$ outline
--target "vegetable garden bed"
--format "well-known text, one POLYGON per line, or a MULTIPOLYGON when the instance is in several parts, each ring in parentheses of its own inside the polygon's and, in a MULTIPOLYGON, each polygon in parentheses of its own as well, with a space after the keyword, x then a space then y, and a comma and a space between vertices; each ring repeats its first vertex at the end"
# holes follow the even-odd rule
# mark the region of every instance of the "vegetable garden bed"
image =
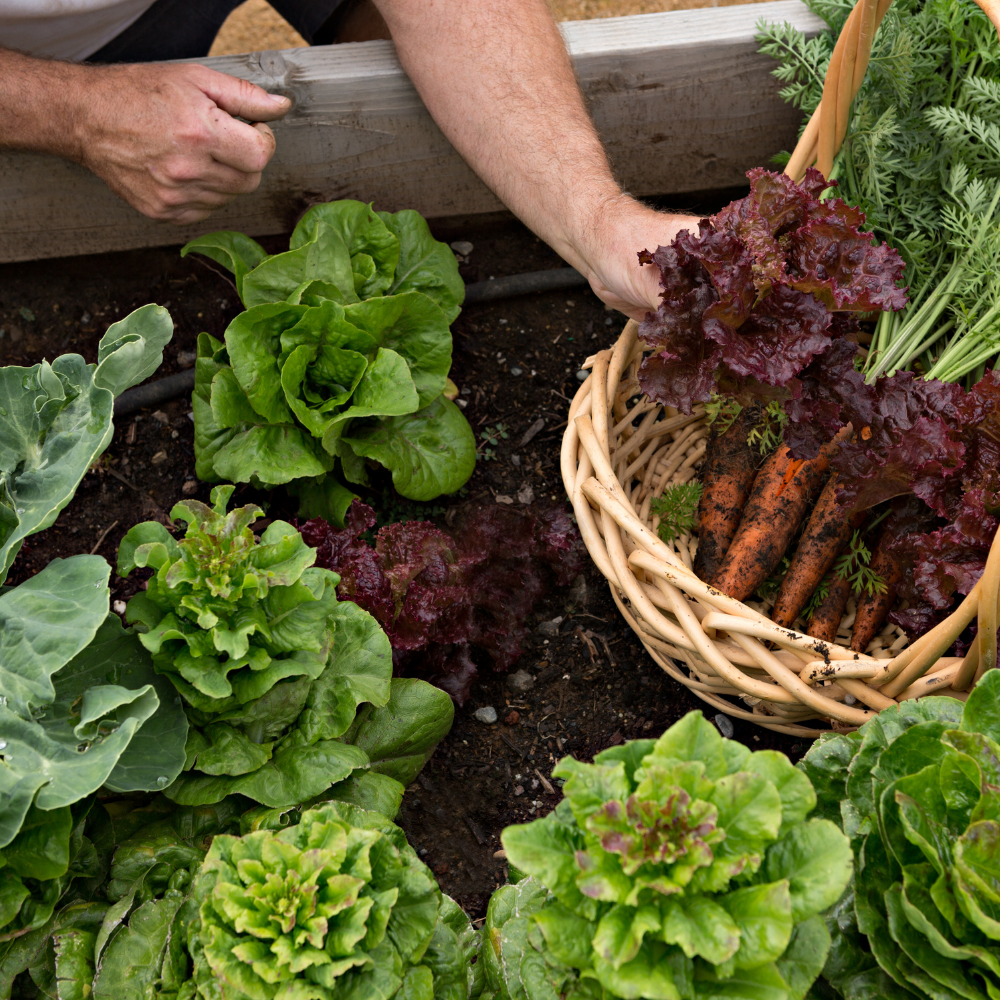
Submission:
MULTIPOLYGON (((533 613, 523 655, 511 672, 523 669, 535 679, 528 691, 512 691, 505 674, 482 668, 468 700, 404 803, 398 820, 443 887, 474 916, 482 916, 490 893, 506 876, 504 862, 494 857, 503 827, 546 812, 559 798, 545 789, 555 761, 568 752, 583 760, 620 741, 658 733, 698 702, 651 663, 619 616, 602 577, 588 561, 581 579, 544 597, 533 613), (498 711, 498 723, 484 725, 473 714, 486 705, 498 711)), ((444 529, 464 511, 483 504, 530 512, 546 506, 565 507, 557 471, 565 398, 576 392, 579 364, 597 347, 613 344, 624 321, 587 292, 573 290, 467 307, 453 326, 455 357, 452 373, 481 446, 496 457, 481 461, 462 496, 414 505, 379 489, 369 496, 382 524, 406 518, 431 518, 444 529), (505 425, 494 445, 482 439, 482 431, 505 425), (541 418, 545 423, 524 446, 520 440, 541 418), (529 505, 517 500, 527 487, 535 497, 529 505)), ((94 361, 99 336, 108 325, 150 300, 166 304, 177 326, 157 379, 190 366, 198 332, 205 330, 218 337, 241 307, 231 283, 192 256, 182 260, 175 248, 43 263, 4 265, 0 277, 0 363, 28 365, 42 358, 75 351, 94 361)), ((51 529, 31 536, 13 565, 8 584, 20 584, 54 558, 95 551, 113 563, 120 540, 131 525, 164 517, 176 501, 189 497, 208 502, 210 486, 195 480, 190 399, 183 398, 117 423, 112 443, 51 529)), ((481 222, 437 231, 439 239, 471 241, 474 248, 460 268, 466 283, 560 265, 557 257, 516 223, 481 222)), ((736 722, 736 736, 755 749, 773 747, 798 757, 809 745, 736 722)), ((292 504, 240 487, 229 507, 270 498, 268 517, 292 517, 292 504)), ((138 578, 111 575, 112 602, 127 601, 137 590, 138 578)), ((728 200, 726 193, 695 201, 695 210, 709 211, 728 200)))

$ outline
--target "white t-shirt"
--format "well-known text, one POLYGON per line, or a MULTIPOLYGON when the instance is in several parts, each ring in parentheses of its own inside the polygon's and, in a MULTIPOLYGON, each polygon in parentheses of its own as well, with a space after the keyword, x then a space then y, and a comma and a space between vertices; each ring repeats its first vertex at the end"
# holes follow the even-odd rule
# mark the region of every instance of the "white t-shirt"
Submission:
POLYGON ((139 18, 152 4, 154 0, 0 0, 0 46, 19 50, 32 55, 75 61, 82 61, 100 49, 139 18))

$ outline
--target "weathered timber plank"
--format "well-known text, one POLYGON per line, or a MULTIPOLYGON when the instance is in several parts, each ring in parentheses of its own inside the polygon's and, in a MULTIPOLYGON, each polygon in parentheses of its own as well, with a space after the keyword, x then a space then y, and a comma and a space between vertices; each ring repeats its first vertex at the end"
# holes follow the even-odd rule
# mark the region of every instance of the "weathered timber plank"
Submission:
MULTIPOLYGON (((260 235, 287 232, 302 209, 314 201, 354 196, 382 209, 416 208, 429 218, 494 211, 502 207, 437 129, 398 62, 391 42, 382 41, 205 59, 205 64, 291 96, 295 105, 285 120, 274 125, 278 149, 256 194, 240 198, 199 225, 182 227, 153 222, 122 203, 84 168, 44 154, 0 153, 0 262, 175 244, 220 227, 260 235)), ((765 164, 773 153, 794 144, 799 115, 778 98, 770 60, 757 55, 753 35, 757 20, 788 21, 811 33, 822 25, 798 0, 779 0, 760 4, 564 23, 563 33, 596 122, 625 188, 638 195, 667 194, 739 185, 747 168, 765 164)))

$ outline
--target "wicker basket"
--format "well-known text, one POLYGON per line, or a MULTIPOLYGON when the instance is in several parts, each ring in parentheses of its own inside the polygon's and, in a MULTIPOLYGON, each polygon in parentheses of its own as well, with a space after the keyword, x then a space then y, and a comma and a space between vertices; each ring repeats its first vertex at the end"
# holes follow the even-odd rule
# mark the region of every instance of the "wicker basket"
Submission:
MULTIPOLYGON (((637 373, 646 348, 637 336, 637 324, 630 320, 614 348, 590 358, 591 373, 572 401, 561 453, 562 476, 588 550, 608 582, 617 605, 656 663, 706 702, 729 715, 790 735, 815 736, 828 726, 841 731, 856 728, 881 709, 931 693, 963 698, 984 671, 996 665, 998 601, 1000 586, 1000 533, 993 542, 983 577, 952 615, 909 646, 903 633, 889 625, 863 655, 771 622, 766 604, 749 605, 726 596, 698 578, 692 570, 695 540, 688 535, 667 544, 658 537, 650 502, 668 486, 695 478, 708 440, 708 425, 703 409, 681 415, 640 395, 637 373), (977 615, 979 636, 963 659, 943 655, 977 615)), ((892 0, 859 0, 837 41, 826 78, 822 102, 807 125, 785 171, 798 181, 812 164, 828 176, 847 129, 849 107, 866 73, 874 33, 892 0)), ((976 0, 1000 32, 1000 0, 976 0)), ((851 620, 850 610, 840 627, 846 638, 851 620)))

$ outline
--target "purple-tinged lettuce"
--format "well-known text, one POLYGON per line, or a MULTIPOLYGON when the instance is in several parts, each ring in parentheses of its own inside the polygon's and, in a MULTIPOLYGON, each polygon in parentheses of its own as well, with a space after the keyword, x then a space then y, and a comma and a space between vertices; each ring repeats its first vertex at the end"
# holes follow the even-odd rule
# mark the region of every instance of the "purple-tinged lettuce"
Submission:
POLYGON ((666 1000, 719 996, 801 1000, 825 963, 830 938, 818 914, 838 899, 851 875, 850 843, 828 819, 806 819, 817 800, 811 784, 783 755, 772 751, 755 752, 724 738, 697 712, 691 712, 656 740, 638 740, 601 752, 590 765, 566 757, 552 773, 563 780, 564 801, 546 817, 504 830, 502 838, 511 866, 528 877, 496 891, 489 906, 481 958, 487 990, 500 1000, 541 1000, 550 996, 666 1000))
POLYGON ((750 171, 751 193, 700 224, 698 235, 683 230, 669 246, 639 253, 640 263, 659 267, 663 304, 640 325, 639 335, 654 351, 640 366, 640 386, 653 400, 689 412, 695 402, 708 400, 717 386, 742 400, 799 396, 798 374, 850 330, 837 314, 901 308, 906 304, 906 291, 898 287, 904 265, 893 249, 872 243, 872 234, 861 230, 865 216, 839 199, 819 199, 829 184, 813 169, 799 185, 785 176, 758 168, 750 171))

